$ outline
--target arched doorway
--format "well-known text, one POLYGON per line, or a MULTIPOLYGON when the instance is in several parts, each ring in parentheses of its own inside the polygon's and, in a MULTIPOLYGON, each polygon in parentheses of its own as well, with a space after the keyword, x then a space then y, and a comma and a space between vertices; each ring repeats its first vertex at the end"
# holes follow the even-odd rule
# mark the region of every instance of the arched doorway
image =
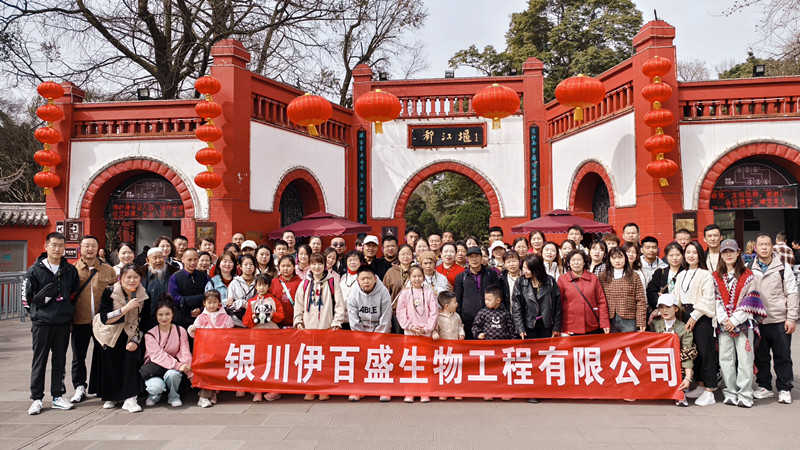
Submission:
POLYGON ((591 214, 593 219, 598 222, 609 223, 609 209, 611 206, 611 199, 608 187, 604 179, 596 172, 587 172, 580 180, 574 190, 574 197, 572 210, 577 213, 582 213, 591 214))
POLYGON ((317 190, 309 181, 304 178, 295 178, 286 185, 281 194, 278 209, 281 215, 281 227, 286 226, 299 221, 306 215, 323 210, 317 190))
POLYGON ((492 212, 488 198, 481 188, 476 182, 464 175, 455 172, 443 171, 429 176, 419 183, 408 198, 403 214, 407 226, 415 226, 419 228, 424 236, 445 231, 452 231, 456 237, 476 236, 480 238, 488 234, 489 220, 492 212))

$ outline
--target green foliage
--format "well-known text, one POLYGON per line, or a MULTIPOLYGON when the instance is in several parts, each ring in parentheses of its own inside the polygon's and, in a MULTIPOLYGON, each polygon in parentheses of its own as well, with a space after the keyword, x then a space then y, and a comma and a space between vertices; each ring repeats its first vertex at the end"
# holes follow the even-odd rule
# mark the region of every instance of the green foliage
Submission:
POLYGON ((452 231, 456 236, 463 237, 470 235, 485 236, 488 232, 489 219, 491 212, 486 196, 477 184, 460 174, 445 172, 433 176, 424 181, 412 194, 406 206, 405 216, 407 225, 418 226, 425 236, 446 231, 452 231))
POLYGON ((528 57, 536 57, 544 63, 545 75, 544 97, 546 102, 553 99, 556 85, 563 79, 582 73, 595 76, 632 56, 632 39, 642 25, 642 16, 631 0, 529 0, 527 10, 512 15, 510 26, 506 36, 507 50, 498 53, 492 46, 485 47, 483 52, 478 51, 475 45, 456 53, 449 61, 450 67, 466 66, 475 68, 489 75, 502 75, 513 67, 521 71, 522 64, 528 57))
MULTIPOLYGON (((35 114, 35 109, 39 104, 34 103, 29 107, 4 101, 0 103, 0 142, 4 142, 0 149, 0 187, 0 202, 44 202, 45 198, 42 189, 35 185, 32 177, 42 168, 34 162, 33 154, 42 148, 42 144, 35 140, 34 131, 42 124, 35 114), (13 179, 21 168, 21 176, 8 185, 2 181, 13 179)), ((62 162, 61 172, 65 167, 62 162)))
POLYGON ((718 74, 719 79, 724 79, 747 78, 753 77, 753 68, 757 65, 765 65, 765 76, 781 76, 800 75, 800 60, 788 58, 780 60, 772 59, 764 59, 755 57, 753 52, 749 51, 746 61, 738 64, 718 74))

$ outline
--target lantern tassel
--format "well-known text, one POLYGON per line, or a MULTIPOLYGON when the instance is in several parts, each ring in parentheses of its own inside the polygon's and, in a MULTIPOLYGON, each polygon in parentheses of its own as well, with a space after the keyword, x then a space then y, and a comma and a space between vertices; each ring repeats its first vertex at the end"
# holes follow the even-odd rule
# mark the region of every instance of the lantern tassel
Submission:
POLYGON ((660 185, 661 187, 665 187, 669 186, 668 180, 665 178, 660 178, 660 185))
POLYGON ((375 123, 375 130, 376 134, 383 134, 383 130, 382 123, 383 122, 377 121, 375 123))
POLYGON ((44 189, 43 187, 44 195, 48 195, 50 193, 50 189, 46 187, 44 189))
POLYGON ((501 119, 497 117, 494 117, 492 121, 492 129, 501 129, 501 119))
POLYGON ((582 121, 584 120, 583 111, 581 107, 576 107, 574 111, 574 119, 577 123, 577 121, 582 121))
POLYGON ((318 132, 315 126, 315 125, 311 124, 313 125, 308 125, 308 130, 310 135, 313 136, 319 136, 318 132))
POLYGON ((207 197, 209 198, 213 197, 212 192, 212 190, 210 189, 206 189, 207 197))

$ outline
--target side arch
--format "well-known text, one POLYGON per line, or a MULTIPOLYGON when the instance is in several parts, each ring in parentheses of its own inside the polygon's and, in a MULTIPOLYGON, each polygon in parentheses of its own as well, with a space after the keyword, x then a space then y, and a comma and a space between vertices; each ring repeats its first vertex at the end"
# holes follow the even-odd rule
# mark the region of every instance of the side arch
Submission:
POLYGON ((605 167, 596 160, 589 160, 578 166, 570 184, 570 189, 568 207, 569 211, 575 211, 578 189, 584 179, 593 174, 599 177, 604 182, 609 193, 610 203, 611 208, 615 208, 615 198, 616 186, 613 180, 609 175, 605 167))
MULTIPOLYGON (((92 208, 105 208, 105 204, 99 205, 92 201, 96 198, 101 198, 109 195, 122 181, 114 182, 122 176, 126 177, 140 173, 148 172, 160 175, 167 179, 176 189, 183 203, 185 218, 192 218, 196 216, 195 206, 198 202, 192 191, 181 176, 171 168, 156 160, 141 158, 137 158, 113 162, 100 170, 92 177, 92 181, 83 192, 79 213, 79 218, 88 219, 92 217, 92 208)), ((102 214, 95 216, 102 218, 102 214)))
MULTIPOLYGON (((283 176, 275 192, 272 211, 275 212, 280 212, 280 203, 284 192, 289 184, 295 181, 300 180, 306 185, 311 192, 317 203, 309 205, 309 210, 316 210, 310 212, 323 211, 327 211, 325 196, 320 184, 318 180, 309 169, 301 167, 295 167, 288 170, 283 176)), ((305 200, 310 196, 301 192, 305 200)))
POLYGON ((403 188, 399 193, 395 201, 394 216, 395 220, 404 218, 405 210, 406 206, 411 195, 418 186, 425 180, 431 176, 443 172, 452 172, 465 176, 477 184, 484 193, 489 203, 492 218, 502 218, 502 207, 495 187, 481 174, 462 163, 450 161, 446 162, 439 161, 423 168, 410 177, 404 184, 403 188))

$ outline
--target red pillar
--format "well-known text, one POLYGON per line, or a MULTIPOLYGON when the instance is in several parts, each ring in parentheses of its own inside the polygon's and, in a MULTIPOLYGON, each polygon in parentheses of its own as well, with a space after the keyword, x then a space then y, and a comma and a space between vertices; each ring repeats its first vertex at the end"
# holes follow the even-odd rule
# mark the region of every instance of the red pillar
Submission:
MULTIPOLYGON (((662 81, 669 84, 673 89, 673 96, 662 104, 662 108, 672 110, 676 122, 664 129, 664 133, 672 136, 678 141, 677 121, 680 116, 678 104, 677 85, 675 73, 676 53, 673 41, 675 37, 675 28, 664 21, 650 21, 643 26, 641 30, 633 39, 635 53, 632 59, 633 67, 633 101, 635 113, 636 159, 636 187, 637 197, 634 215, 631 219, 639 225, 642 236, 651 235, 656 237, 662 245, 673 240, 673 214, 682 212, 682 183, 681 170, 674 176, 668 179, 669 186, 661 187, 658 179, 654 178, 647 174, 646 166, 655 158, 644 149, 644 141, 655 132, 643 122, 643 117, 653 106, 641 96, 642 89, 652 82, 641 71, 642 65, 651 58, 659 56, 669 59, 672 63, 671 72, 662 77, 662 81)), ((674 161, 681 167, 679 142, 673 150, 664 156, 674 161)), ((617 208, 615 212, 621 219, 624 210, 617 208)))

